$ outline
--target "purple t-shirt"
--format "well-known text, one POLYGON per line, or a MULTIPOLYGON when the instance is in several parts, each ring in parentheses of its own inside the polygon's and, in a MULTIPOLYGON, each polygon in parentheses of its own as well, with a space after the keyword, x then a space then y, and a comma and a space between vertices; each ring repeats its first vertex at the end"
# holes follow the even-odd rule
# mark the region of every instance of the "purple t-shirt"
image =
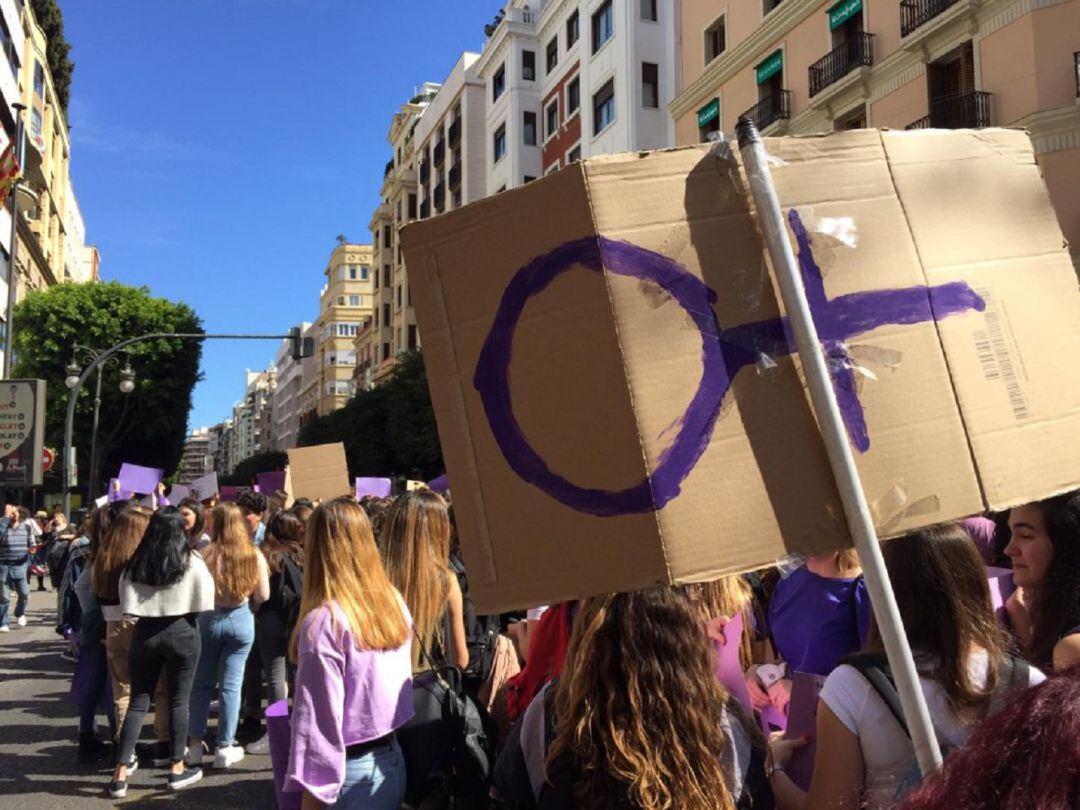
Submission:
POLYGON ((380 651, 360 650, 355 645, 344 614, 335 603, 313 611, 304 618, 299 631, 298 660, 291 720, 291 742, 284 789, 290 792, 305 790, 327 805, 335 802, 345 779, 346 746, 385 736, 403 725, 413 716, 411 646, 411 615, 402 603, 410 632, 404 644, 394 650, 380 651))
POLYGON ((861 576, 854 579, 834 579, 822 577, 808 570, 804 565, 776 584, 769 608, 769 622, 773 640, 779 654, 788 663, 790 670, 828 676, 843 657, 860 649, 868 632, 871 610, 865 583, 861 576))

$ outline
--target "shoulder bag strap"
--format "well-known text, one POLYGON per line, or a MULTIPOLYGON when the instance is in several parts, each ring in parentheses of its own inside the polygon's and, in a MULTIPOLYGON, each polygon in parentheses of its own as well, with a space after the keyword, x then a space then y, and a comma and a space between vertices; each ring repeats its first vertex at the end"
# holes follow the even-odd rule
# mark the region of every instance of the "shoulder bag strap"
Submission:
POLYGON ((891 675, 887 662, 882 660, 883 656, 869 655, 858 655, 848 658, 844 662, 856 669, 869 683, 874 690, 883 701, 900 726, 906 736, 910 739, 911 735, 901 706, 900 699, 891 675))

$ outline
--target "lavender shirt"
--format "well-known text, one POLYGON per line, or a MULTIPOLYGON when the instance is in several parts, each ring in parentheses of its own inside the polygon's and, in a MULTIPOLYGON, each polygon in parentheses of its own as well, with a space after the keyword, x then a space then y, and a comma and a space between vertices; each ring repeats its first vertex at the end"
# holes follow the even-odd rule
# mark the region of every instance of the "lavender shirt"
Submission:
POLYGON ((411 616, 402 602, 402 609, 410 628, 409 638, 398 648, 386 651, 360 650, 355 646, 346 617, 335 602, 333 606, 325 605, 307 615, 300 626, 297 671, 291 721, 291 743, 284 789, 290 792, 305 790, 324 803, 331 804, 336 800, 345 779, 345 746, 379 738, 399 728, 413 716, 411 650, 411 616))

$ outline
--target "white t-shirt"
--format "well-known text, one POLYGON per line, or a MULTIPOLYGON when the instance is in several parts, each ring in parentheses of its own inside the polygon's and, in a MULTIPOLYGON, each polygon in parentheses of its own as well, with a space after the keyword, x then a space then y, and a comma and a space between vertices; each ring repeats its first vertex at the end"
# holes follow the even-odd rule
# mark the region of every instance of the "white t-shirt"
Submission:
MULTIPOLYGON (((826 679, 820 697, 843 724, 858 737, 864 765, 864 807, 870 810, 894 807, 897 790, 911 771, 914 763, 914 749, 911 741, 898 724, 887 706, 866 679, 851 666, 844 664, 836 668, 826 679)), ((957 747, 964 744, 977 723, 964 723, 951 709, 945 690, 939 683, 927 678, 919 678, 939 742, 948 747, 957 747)), ((969 675, 974 686, 981 688, 986 684, 988 656, 985 651, 978 651, 968 659, 969 675)), ((1029 687, 1045 681, 1045 675, 1033 666, 1030 670, 1029 687)))

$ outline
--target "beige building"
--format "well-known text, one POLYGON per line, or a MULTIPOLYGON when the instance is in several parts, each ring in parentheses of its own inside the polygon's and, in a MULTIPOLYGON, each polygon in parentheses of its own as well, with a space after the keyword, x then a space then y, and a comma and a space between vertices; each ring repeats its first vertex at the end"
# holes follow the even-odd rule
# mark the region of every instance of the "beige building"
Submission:
POLYGON ((341 241, 331 254, 325 273, 327 281, 321 292, 319 315, 313 326, 315 345, 311 379, 306 376, 307 365, 303 369, 301 402, 309 407, 315 402, 316 415, 322 416, 341 408, 354 393, 354 371, 356 364, 355 339, 364 320, 371 315, 373 306, 372 249, 369 245, 353 244, 341 241))
POLYGON ((1014 126, 1028 128, 1066 237, 1080 262, 1080 53, 1080 0, 789 0, 730 3, 725 0, 693 0, 681 3, 681 92, 670 105, 679 145, 700 142, 718 129, 730 135, 740 114, 751 115, 766 134, 805 133, 860 127, 903 129, 1014 126))

